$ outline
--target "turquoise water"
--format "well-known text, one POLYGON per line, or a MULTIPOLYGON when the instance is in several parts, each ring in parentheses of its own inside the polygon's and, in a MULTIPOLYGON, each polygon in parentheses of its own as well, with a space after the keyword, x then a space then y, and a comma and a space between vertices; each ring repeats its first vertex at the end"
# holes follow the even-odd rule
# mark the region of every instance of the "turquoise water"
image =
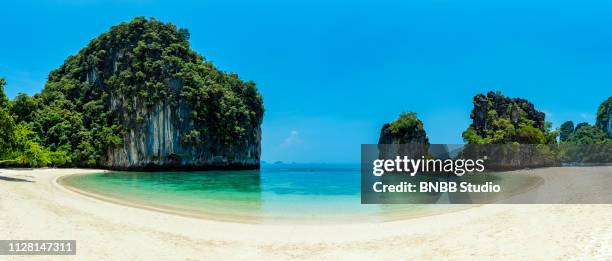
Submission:
POLYGON ((220 220, 260 223, 272 221, 353 222, 392 220, 422 214, 436 209, 446 211, 452 206, 414 205, 360 205, 360 177, 359 166, 337 165, 270 165, 256 171, 157 172, 107 172, 95 174, 69 176, 62 179, 60 183, 79 190, 96 194, 117 202, 159 209, 175 213, 220 220))

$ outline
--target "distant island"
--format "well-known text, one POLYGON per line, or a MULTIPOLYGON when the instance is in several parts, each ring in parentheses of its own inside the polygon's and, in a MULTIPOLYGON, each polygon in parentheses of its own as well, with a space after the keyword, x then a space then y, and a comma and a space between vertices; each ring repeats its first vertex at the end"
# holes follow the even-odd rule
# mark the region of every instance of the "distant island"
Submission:
POLYGON ((152 18, 138 17, 129 22, 119 24, 94 39, 76 54, 67 58, 63 65, 49 74, 48 80, 41 93, 31 96, 20 94, 12 101, 8 101, 2 90, 5 81, 0 79, 0 159, 3 166, 33 166, 90 167, 120 169, 250 169, 259 167, 261 151, 261 125, 264 111, 263 100, 254 83, 241 80, 238 75, 221 71, 190 48, 188 31, 152 18))

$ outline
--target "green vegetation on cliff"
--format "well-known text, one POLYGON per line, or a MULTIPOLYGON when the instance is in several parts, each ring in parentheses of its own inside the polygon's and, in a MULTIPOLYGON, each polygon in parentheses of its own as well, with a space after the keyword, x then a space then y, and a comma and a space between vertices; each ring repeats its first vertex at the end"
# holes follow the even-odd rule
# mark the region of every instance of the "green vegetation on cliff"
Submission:
POLYGON ((379 147, 379 153, 381 158, 393 158, 399 155, 412 157, 416 158, 428 155, 429 145, 429 140, 426 133, 423 122, 418 118, 416 113, 412 112, 402 112, 399 117, 390 123, 383 124, 380 134, 378 144, 383 145, 379 147), (385 144, 411 144, 407 146, 384 146, 385 144))
POLYGON ((582 123, 578 124, 576 128, 569 128, 569 125, 573 126, 573 122, 569 121, 561 125, 561 133, 564 135, 560 137, 560 142, 566 144, 580 144, 584 145, 593 144, 612 144, 612 139, 600 128, 596 126, 592 126, 587 123, 582 123))
POLYGON ((379 144, 406 144, 411 143, 428 144, 429 142, 425 131, 423 127, 423 122, 417 118, 416 112, 402 112, 398 118, 389 124, 383 126, 379 140, 379 144))
POLYGON ((422 143, 428 143, 428 141, 423 125, 422 121, 418 119, 416 113, 412 112, 405 112, 400 114, 399 118, 394 121, 390 123, 391 134, 399 139, 401 143, 406 143, 411 142, 417 140, 422 141, 422 143))
POLYGON ((578 123, 574 129, 572 120, 565 122, 560 128, 560 142, 567 144, 578 144, 582 145, 599 144, 612 144, 612 134, 610 134, 610 127, 612 124, 610 117, 612 113, 612 97, 610 97, 600 105, 597 111, 597 115, 596 124, 593 126, 585 122, 578 123))
MULTIPOLYGON (((200 145, 212 147, 238 147, 253 140, 252 130, 260 127, 264 111, 262 98, 253 82, 242 81, 236 74, 222 72, 200 55, 190 49, 188 32, 169 23, 163 23, 152 18, 137 17, 132 21, 115 26, 94 39, 76 54, 67 58, 63 65, 49 74, 48 80, 42 92, 31 97, 24 94, 17 96, 0 114, 0 120, 13 120, 17 130, 26 133, 20 137, 30 137, 33 143, 28 145, 18 141, 19 146, 31 147, 35 144, 55 158, 44 161, 39 165, 47 165, 54 162, 58 165, 96 166, 107 157, 110 150, 123 146, 127 135, 131 132, 147 132, 144 126, 145 118, 152 108, 161 104, 177 112, 182 105, 189 114, 176 116, 182 122, 172 123, 182 127, 180 142, 186 145, 200 145), (7 118, 8 110, 12 116, 7 118)), ((4 155, 5 159, 17 159, 16 155, 4 155)))
POLYGON ((612 144, 612 139, 609 138, 606 133, 597 127, 588 125, 580 128, 576 129, 576 131, 570 135, 566 142, 570 144, 612 144))
POLYGON ((535 109, 532 103, 520 98, 509 98, 499 93, 490 92, 485 95, 481 94, 475 96, 473 100, 474 108, 470 116, 473 121, 469 128, 463 133, 463 137, 466 142, 476 144, 507 144, 511 143, 526 144, 548 144, 555 143, 557 133, 550 130, 551 124, 545 121, 545 114, 535 109))

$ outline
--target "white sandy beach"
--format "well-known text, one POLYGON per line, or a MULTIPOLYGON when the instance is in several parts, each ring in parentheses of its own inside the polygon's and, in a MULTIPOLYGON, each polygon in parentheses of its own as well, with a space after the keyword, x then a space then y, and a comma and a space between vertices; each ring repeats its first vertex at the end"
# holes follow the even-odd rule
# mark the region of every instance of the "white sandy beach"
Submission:
POLYGON ((58 169, 14 170, 0 169, 0 239, 73 239, 77 241, 77 256, 0 256, 0 260, 8 259, 65 260, 218 260, 255 258, 269 260, 306 259, 361 259, 397 260, 402 259, 455 259, 536 260, 563 259, 612 260, 612 205, 484 205, 456 212, 392 222, 337 225, 287 224, 243 224, 196 219, 115 204, 84 196, 66 189, 55 183, 56 178, 64 175, 95 172, 100 170, 58 169))

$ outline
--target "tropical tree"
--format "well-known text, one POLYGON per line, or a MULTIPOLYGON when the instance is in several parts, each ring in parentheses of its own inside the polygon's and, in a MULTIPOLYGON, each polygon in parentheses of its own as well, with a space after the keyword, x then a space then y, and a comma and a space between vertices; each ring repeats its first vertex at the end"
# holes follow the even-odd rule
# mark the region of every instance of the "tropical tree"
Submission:
POLYGON ((572 133, 574 132, 574 123, 571 121, 565 121, 560 127, 560 131, 559 138, 561 142, 567 141, 567 140, 572 133))

